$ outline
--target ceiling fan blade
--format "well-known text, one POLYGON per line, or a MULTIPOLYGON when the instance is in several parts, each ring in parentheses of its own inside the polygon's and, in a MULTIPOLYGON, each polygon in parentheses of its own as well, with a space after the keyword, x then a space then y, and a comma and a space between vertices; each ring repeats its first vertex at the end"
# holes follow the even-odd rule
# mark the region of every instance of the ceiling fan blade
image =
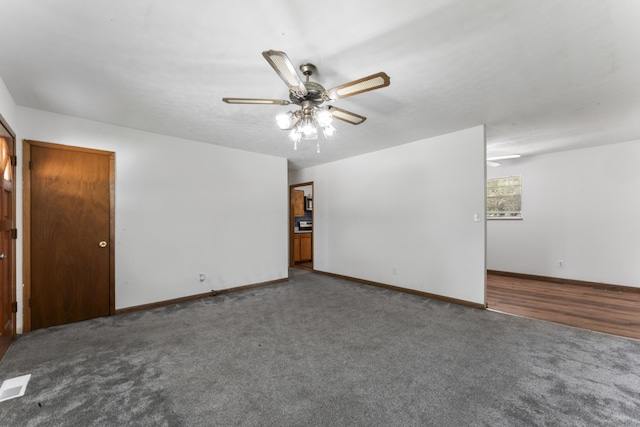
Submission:
POLYGON ((292 63, 284 52, 272 50, 269 50, 261 53, 289 88, 293 92, 302 95, 307 95, 307 89, 297 73, 292 63))
POLYGON ((334 118, 356 125, 360 124, 366 120, 366 117, 332 106, 329 106, 328 109, 331 113, 334 118))
POLYGON ((232 104, 264 104, 285 105, 289 105, 290 101, 287 100, 269 99, 245 98, 223 98, 222 100, 227 103, 232 104))
POLYGON ((347 83, 328 90, 325 93, 327 99, 333 100, 340 99, 388 86, 390 83, 390 78, 385 72, 380 72, 348 83, 347 83))

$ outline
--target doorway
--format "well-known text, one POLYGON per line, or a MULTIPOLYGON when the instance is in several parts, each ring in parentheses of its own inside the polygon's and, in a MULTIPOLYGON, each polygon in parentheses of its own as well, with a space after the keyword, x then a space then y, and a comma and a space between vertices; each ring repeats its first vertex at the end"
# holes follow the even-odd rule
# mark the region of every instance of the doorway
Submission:
POLYGON ((24 260, 25 298, 25 331, 33 330, 110 315, 115 312, 114 213, 115 188, 114 167, 115 154, 112 152, 24 140, 24 156, 28 166, 24 172, 24 194, 25 238, 24 260))
POLYGON ((300 268, 308 270, 313 270, 314 227, 313 222, 314 203, 313 196, 313 182, 290 185, 290 225, 289 229, 290 241, 290 261, 289 266, 295 268, 300 268))
POLYGON ((16 315, 17 309, 15 279, 16 264, 15 257, 15 241, 17 234, 15 227, 15 176, 16 158, 14 154, 15 150, 15 135, 5 120, 0 115, 0 360, 9 347, 16 334, 16 315))

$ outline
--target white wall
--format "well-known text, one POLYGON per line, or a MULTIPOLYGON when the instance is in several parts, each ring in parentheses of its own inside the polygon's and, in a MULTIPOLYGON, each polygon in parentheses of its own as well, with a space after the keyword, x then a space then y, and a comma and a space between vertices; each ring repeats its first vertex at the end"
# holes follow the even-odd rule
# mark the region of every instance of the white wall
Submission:
POLYGON ((290 173, 289 184, 314 181, 314 268, 318 270, 402 287, 481 304, 485 303, 485 150, 484 127, 480 126, 290 173), (474 213, 479 215, 478 221, 474 221, 474 213))
POLYGON ((18 107, 22 138, 113 151, 116 155, 116 303, 117 309, 223 289, 288 277, 287 237, 288 211, 287 165, 285 159, 154 134, 26 108, 18 107), (199 272, 207 275, 204 282, 199 282, 199 272))
POLYGON ((635 141, 503 161, 501 167, 488 169, 488 177, 522 175, 522 221, 488 221, 488 268, 495 270, 640 287, 640 153, 640 141, 635 141), (558 268, 557 260, 563 260, 565 268, 558 268))
POLYGON ((3 117, 8 123, 11 127, 13 131, 17 133, 17 109, 16 105, 5 84, 1 76, 0 79, 0 113, 3 117))

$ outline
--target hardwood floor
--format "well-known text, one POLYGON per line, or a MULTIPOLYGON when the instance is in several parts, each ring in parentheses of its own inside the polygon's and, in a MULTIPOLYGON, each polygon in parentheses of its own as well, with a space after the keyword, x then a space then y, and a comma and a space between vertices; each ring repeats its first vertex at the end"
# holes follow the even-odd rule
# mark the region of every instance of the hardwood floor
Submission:
POLYGON ((297 268, 312 271, 313 269, 313 264, 311 261, 307 261, 305 262, 296 262, 295 264, 295 268, 297 268))
POLYGON ((503 312, 572 326, 636 339, 640 339, 640 293, 587 286, 555 283, 490 274, 487 274, 487 304, 489 309, 503 312))

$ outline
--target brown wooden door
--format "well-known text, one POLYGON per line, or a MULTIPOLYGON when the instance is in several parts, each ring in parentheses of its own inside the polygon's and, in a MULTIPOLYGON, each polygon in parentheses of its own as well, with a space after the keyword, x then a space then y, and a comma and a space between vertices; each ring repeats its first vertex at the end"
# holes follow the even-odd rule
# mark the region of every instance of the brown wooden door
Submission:
POLYGON ((15 316, 14 312, 15 292, 15 243, 13 233, 15 212, 14 203, 14 179, 15 173, 13 152, 15 140, 7 128, 1 122, 0 127, 0 358, 4 355, 15 335, 15 316))
POLYGON ((95 151, 55 145, 32 145, 30 155, 31 262, 31 330, 109 315, 112 306, 111 295, 111 218, 110 163, 113 158, 113 153, 95 151))

